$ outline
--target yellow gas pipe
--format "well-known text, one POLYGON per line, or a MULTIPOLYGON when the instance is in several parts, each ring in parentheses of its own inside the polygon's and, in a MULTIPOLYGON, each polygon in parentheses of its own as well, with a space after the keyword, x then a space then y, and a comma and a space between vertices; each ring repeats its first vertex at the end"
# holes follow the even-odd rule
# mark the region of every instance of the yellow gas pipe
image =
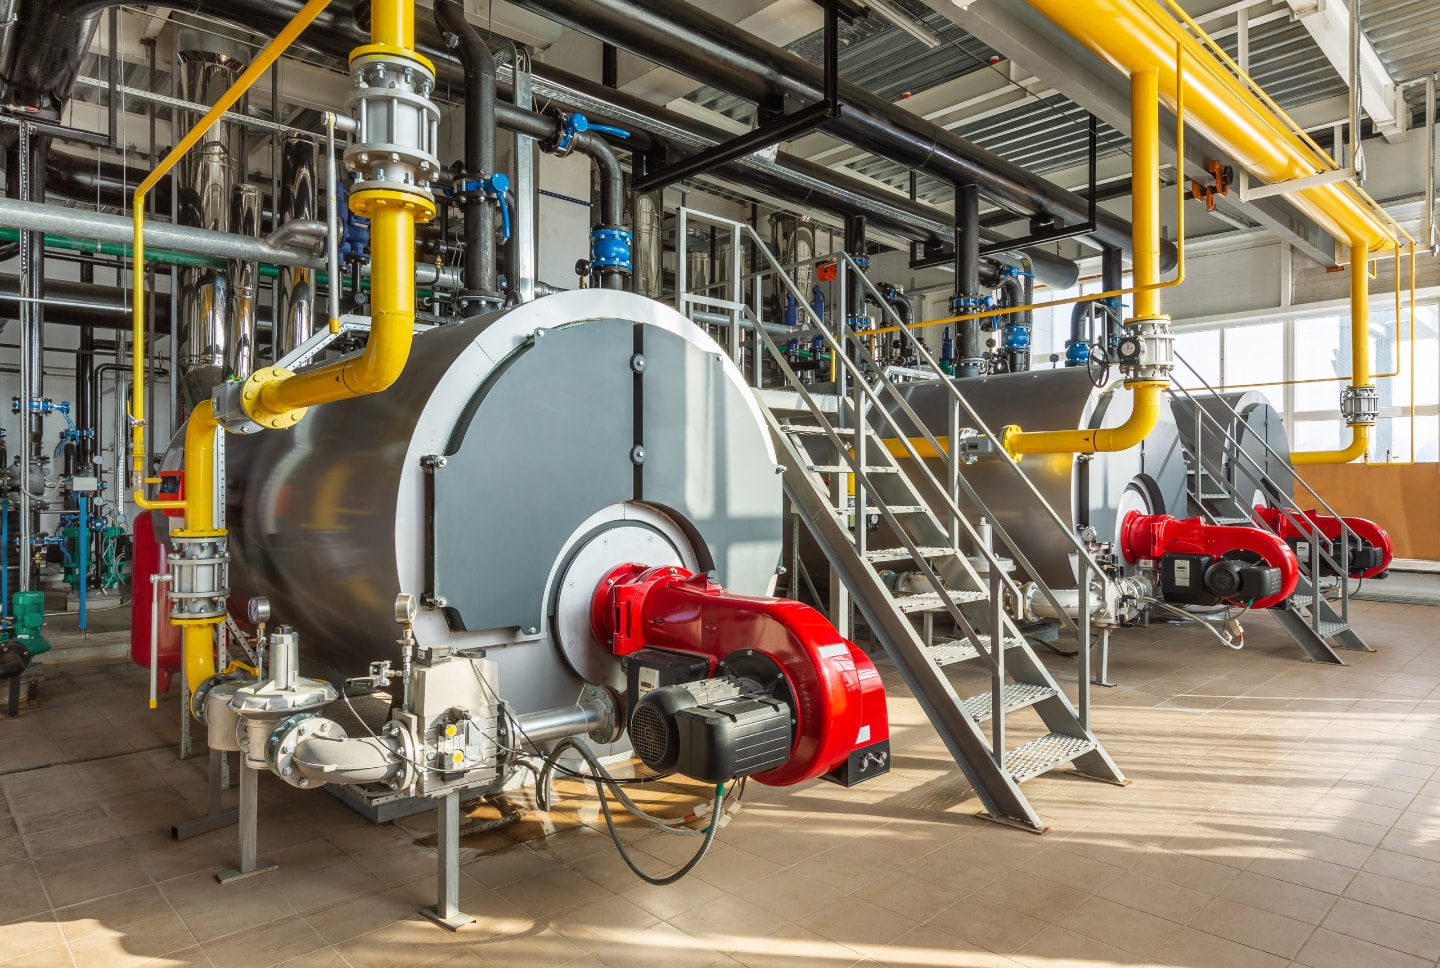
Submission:
MULTIPOLYGON (((1191 123, 1252 176, 1266 183, 1281 183, 1336 171, 1331 181, 1299 188, 1286 194, 1291 203, 1351 249, 1352 280, 1352 390, 1373 387, 1368 351, 1368 287, 1365 264, 1370 255, 1399 250, 1399 239, 1414 240, 1357 185, 1294 121, 1254 84, 1174 0, 1162 0, 1173 16, 1152 0, 1028 0, 1033 7, 1118 70, 1135 72, 1151 66, 1169 70, 1169 52, 1176 49, 1176 98, 1192 95, 1191 123), (1178 69, 1186 59, 1198 68, 1181 76, 1178 69)), ((1365 453, 1373 420, 1353 420, 1349 446, 1339 450, 1291 454, 1295 464, 1349 462, 1365 453)))
MULTIPOLYGON (((1352 388, 1373 387, 1374 382, 1370 372, 1368 312, 1369 300, 1368 253, 1364 246, 1352 247, 1349 266, 1350 280, 1352 363, 1352 388)), ((1371 429, 1374 425, 1373 420, 1350 423, 1351 440, 1348 446, 1337 450, 1300 452, 1291 453, 1291 465, 1348 463, 1365 455, 1369 446, 1371 429)))
MULTIPOLYGON (((1159 93, 1159 70, 1149 66, 1131 74, 1133 275, 1135 284, 1133 324, 1169 321, 1160 311, 1160 294, 1156 285, 1160 282, 1159 93)), ((1112 428, 1025 432, 1013 424, 1001 430, 1001 445, 1014 460, 1025 454, 1097 453, 1126 450, 1138 444, 1155 428, 1163 402, 1167 380, 1146 378, 1126 381, 1125 387, 1132 391, 1131 413, 1122 425, 1112 428)), ((1177 88, 1177 131, 1183 131, 1183 87, 1177 88)), ((1183 133, 1176 148, 1183 158, 1183 133)), ((1177 77, 1183 78, 1183 70, 1177 70, 1177 77)), ((1183 239, 1183 220, 1179 231, 1183 239)))
MULTIPOLYGON (((433 200, 414 192, 378 188, 353 192, 349 202, 352 213, 371 219, 371 287, 372 319, 370 336, 363 354, 296 375, 274 367, 258 370, 248 378, 241 394, 247 414, 260 425, 280 430, 297 423, 309 406, 384 391, 398 378, 409 355, 414 330, 414 248, 415 224, 427 222, 436 214, 433 200)), ((433 64, 413 50, 413 0, 375 0, 371 7, 371 44, 353 50, 351 60, 371 54, 385 54, 413 60, 433 71, 433 64)))
MULTIPOLYGON (((135 486, 132 500, 143 509, 184 509, 184 527, 172 533, 179 539, 225 538, 226 532, 214 518, 215 472, 215 438, 218 428, 210 402, 204 401, 192 411, 186 428, 183 500, 152 500, 146 496, 145 485, 157 482, 145 477, 146 462, 144 392, 145 298, 135 298, 133 312, 132 351, 132 470, 135 486)), ((134 226, 132 290, 143 295, 145 270, 144 223, 146 195, 250 88, 328 5, 329 0, 311 0, 258 55, 249 67, 137 187, 132 202, 134 226)), ((186 684, 192 694, 202 681, 215 673, 214 627, 224 621, 223 616, 172 618, 172 624, 182 627, 182 656, 186 684)))

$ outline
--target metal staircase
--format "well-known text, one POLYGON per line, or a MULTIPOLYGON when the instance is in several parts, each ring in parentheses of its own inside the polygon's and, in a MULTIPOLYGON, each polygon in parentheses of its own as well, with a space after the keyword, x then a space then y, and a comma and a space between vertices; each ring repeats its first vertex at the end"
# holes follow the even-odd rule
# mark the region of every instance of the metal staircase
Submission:
POLYGON ((1309 530, 1308 521, 1291 507, 1293 490, 1274 478, 1245 444, 1260 445, 1266 457, 1283 465, 1296 486, 1310 493, 1320 511, 1341 521, 1341 534, 1332 554, 1321 540, 1303 542, 1297 555, 1301 576, 1294 593, 1283 605, 1268 611, 1312 661, 1344 665, 1345 661, 1336 650, 1374 651, 1349 624, 1349 582, 1342 576, 1332 583, 1338 590, 1339 609, 1324 595, 1325 575, 1348 576, 1349 539, 1353 533, 1335 511, 1290 467, 1288 460, 1259 435, 1251 433, 1244 442, 1215 415, 1215 411, 1242 423, 1242 414, 1176 354, 1203 389, 1192 392, 1175 380, 1169 391, 1172 398, 1184 401, 1194 420, 1177 420, 1188 469, 1188 487, 1191 500, 1204 518, 1215 524, 1271 528, 1255 513, 1248 494, 1270 495, 1285 519, 1303 533, 1309 530))
MULTIPOLYGON (((786 287, 805 311, 811 327, 797 336, 820 335, 836 366, 837 393, 813 394, 759 319, 745 307, 757 354, 763 349, 784 381, 783 388, 756 391, 769 423, 788 496, 875 638, 917 699, 984 806, 987 817, 1039 833, 1047 829, 1019 784, 1068 763, 1081 775, 1116 783, 1128 782, 1089 728, 1089 649, 1080 648, 1079 708, 1066 696, 1004 607, 1021 594, 1008 572, 1025 560, 1001 528, 992 532, 1014 558, 1001 558, 956 504, 956 488, 969 488, 961 479, 942 483, 920 458, 881 394, 904 412, 909 407, 854 333, 831 334, 765 244, 745 224, 704 215, 703 219, 731 229, 733 244, 746 237, 775 285, 786 287), (989 689, 963 698, 946 670, 965 665, 989 679, 989 689), (906 474, 882 438, 903 439, 921 476, 906 474), (894 592, 881 574, 905 570, 917 578, 919 589, 894 592), (1024 741, 1011 743, 1013 717, 1032 709, 1034 719, 1024 741), (935 618, 951 620, 953 637, 935 637, 935 618), (871 517, 881 524, 871 536, 871 517)), ((1087 613, 1069 624, 1082 643, 1090 642, 1087 613)), ((1082 547, 1082 577, 1095 564, 1082 547)), ((943 446, 925 431, 934 454, 943 446)), ((994 521, 972 491, 979 513, 994 521)), ((923 424, 911 410, 906 416, 918 427, 923 424)))

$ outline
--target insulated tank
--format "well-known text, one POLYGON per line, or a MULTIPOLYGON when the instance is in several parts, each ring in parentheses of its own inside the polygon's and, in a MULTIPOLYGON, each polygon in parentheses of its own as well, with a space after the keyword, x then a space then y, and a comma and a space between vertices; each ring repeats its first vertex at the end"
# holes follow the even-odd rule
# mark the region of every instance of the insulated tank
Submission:
POLYGON ((370 660, 398 658, 392 603, 402 590, 422 597, 415 633, 418 644, 483 650, 499 667, 502 694, 518 713, 572 703, 585 683, 624 684, 618 661, 591 631, 590 606, 596 586, 613 567, 632 561, 716 572, 720 582, 739 594, 769 594, 781 559, 781 478, 761 413, 741 374, 716 343, 668 306, 630 293, 590 289, 551 295, 518 307, 418 333, 401 379, 384 393, 312 408, 294 429, 229 440, 226 504, 233 556, 231 614, 243 615, 245 598, 262 594, 272 601, 274 619, 297 627, 304 655, 347 675, 362 674, 370 660))
MULTIPOLYGON (((1292 506, 1294 491, 1294 472, 1290 462, 1290 444, 1282 416, 1261 392, 1245 391, 1188 399, 1172 396, 1171 408, 1176 427, 1188 453, 1195 455, 1197 440, 1206 470, 1217 473, 1251 505, 1292 506)), ((1243 508, 1236 508, 1228 499, 1213 503, 1207 499, 1209 509, 1229 518, 1247 514, 1243 508)), ((1206 481, 1206 493, 1221 494, 1220 488, 1210 490, 1210 481, 1206 481)), ((1191 512, 1201 514, 1201 507, 1192 499, 1191 512)))
MULTIPOLYGON (((1101 543, 1116 541, 1119 521, 1131 510, 1160 514, 1187 515, 1186 464, 1170 409, 1162 407, 1158 425, 1140 446, 1117 453, 1025 455, 1019 465, 1072 533, 1085 526, 1094 528, 1101 543)), ((1011 423, 1029 431, 1085 429, 1118 426, 1130 415, 1130 395, 1119 382, 1098 388, 1084 368, 1064 368, 952 380, 990 432, 997 434, 1011 423)), ((1038 571, 1038 577, 1054 588, 1074 588, 1076 583, 1071 557, 1073 546, 1001 456, 990 455, 960 468, 961 474, 1038 571)), ((900 385, 900 394, 933 436, 943 443, 948 433, 948 415, 953 397, 939 380, 900 385)), ((888 408, 901 427, 920 434, 896 403, 888 408)), ((958 506, 978 516, 962 488, 957 497, 958 506)), ((937 479, 944 481, 944 460, 929 460, 937 479)), ((973 423, 962 408, 958 426, 965 427, 973 423)), ((996 553, 1007 554, 997 538, 996 553)), ((886 423, 882 435, 889 437, 893 432, 886 423)))

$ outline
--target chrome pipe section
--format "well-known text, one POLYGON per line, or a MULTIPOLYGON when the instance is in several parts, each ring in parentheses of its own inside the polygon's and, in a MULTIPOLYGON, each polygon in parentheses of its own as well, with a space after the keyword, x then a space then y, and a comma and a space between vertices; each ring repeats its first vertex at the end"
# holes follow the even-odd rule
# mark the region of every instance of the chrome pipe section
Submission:
MULTIPOLYGON (((228 264, 229 286, 229 329, 227 335, 225 373, 226 378, 247 376, 255 369, 256 355, 258 284, 258 263, 253 260, 230 260, 228 264)), ((258 236, 261 225, 261 202, 259 186, 240 183, 233 191, 229 224, 241 235, 258 236)))
MULTIPOLYGON (((266 240, 274 245, 279 241, 276 237, 298 223, 314 224, 319 214, 316 178, 316 145, 308 138, 287 138, 283 143, 278 227, 266 240)), ((279 273, 274 313, 275 325, 272 335, 272 349, 274 360, 282 358, 314 334, 315 271, 310 267, 282 266, 279 273)), ((326 225, 320 222, 322 246, 326 236, 326 225)))
MULTIPOLYGON (((187 412, 209 397, 212 389, 225 379, 227 366, 238 358, 227 316, 231 301, 231 272, 199 268, 182 268, 178 275, 179 314, 176 337, 178 344, 178 383, 187 412)), ((236 138, 244 136, 233 124, 222 122, 213 125, 176 168, 179 223, 218 234, 232 232, 232 192, 239 168, 240 153, 232 149, 236 138)), ((187 100, 208 106, 214 104, 234 82, 243 68, 237 45, 191 28, 180 28, 176 40, 181 95, 187 100)))
POLYGON ((517 730, 519 738, 535 745, 570 737, 613 729, 618 721, 619 710, 613 696, 608 692, 596 692, 586 699, 571 706, 537 712, 517 717, 517 730))
POLYGON ((339 226, 340 215, 338 163, 336 136, 336 130, 340 123, 340 118, 336 113, 327 111, 324 118, 326 131, 326 189, 327 193, 326 210, 327 242, 326 264, 328 269, 327 294, 327 325, 333 328, 338 325, 340 313, 340 254, 341 234, 339 226))

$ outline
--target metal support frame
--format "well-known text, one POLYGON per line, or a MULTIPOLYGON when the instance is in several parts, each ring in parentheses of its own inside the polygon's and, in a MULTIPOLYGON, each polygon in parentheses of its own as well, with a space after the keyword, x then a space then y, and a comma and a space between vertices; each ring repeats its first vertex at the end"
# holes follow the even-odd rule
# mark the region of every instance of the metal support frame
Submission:
POLYGON ((459 910, 459 790, 453 790, 438 799, 436 807, 437 827, 437 903, 420 911, 426 918, 454 932, 476 919, 459 910))
POLYGON ((682 160, 651 171, 633 181, 633 190, 638 193, 653 191, 709 171, 730 161, 795 138, 840 114, 838 49, 839 45, 839 20, 849 22, 865 13, 864 9, 847 0, 817 0, 824 8, 824 83, 822 100, 768 122, 758 124, 749 132, 703 150, 682 160))
POLYGON ((259 874, 278 869, 278 862, 257 859, 258 833, 258 792, 259 772, 245 766, 242 761, 240 766, 238 816, 239 861, 236 867, 215 874, 218 883, 227 884, 259 874))
POLYGON ((179 841, 189 839, 198 835, 235 824, 239 818, 239 806, 223 807, 223 792, 230 787, 228 753, 218 750, 211 750, 210 755, 208 782, 208 806, 206 815, 171 825, 171 839, 179 841))

